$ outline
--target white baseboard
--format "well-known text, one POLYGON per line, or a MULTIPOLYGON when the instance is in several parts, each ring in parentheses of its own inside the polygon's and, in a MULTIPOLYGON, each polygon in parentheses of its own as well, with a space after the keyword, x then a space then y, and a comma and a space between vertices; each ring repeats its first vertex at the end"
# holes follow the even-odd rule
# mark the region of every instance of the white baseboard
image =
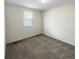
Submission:
POLYGON ((66 43, 71 45, 75 46, 75 44, 70 42, 66 41, 68 39, 57 37, 59 36, 53 35, 49 35, 45 33, 43 33, 43 34, 48 36, 52 38, 56 38, 56 39, 66 43))

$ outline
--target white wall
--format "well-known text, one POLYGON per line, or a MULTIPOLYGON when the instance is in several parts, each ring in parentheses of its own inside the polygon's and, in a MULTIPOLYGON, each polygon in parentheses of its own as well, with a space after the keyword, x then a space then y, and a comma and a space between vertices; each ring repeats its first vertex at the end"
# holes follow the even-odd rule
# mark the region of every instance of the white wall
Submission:
POLYGON ((57 39, 70 44, 73 45, 75 45, 75 40, 74 42, 75 38, 74 39, 75 34, 74 30, 76 29, 74 29, 75 25, 74 22, 75 24, 75 15, 74 11, 75 7, 74 4, 67 4, 69 5, 65 5, 54 8, 51 8, 51 9, 44 12, 43 17, 44 15, 43 20, 44 18, 43 23, 44 23, 43 26, 43 33, 47 35, 52 37, 57 38, 57 39))
POLYGON ((15 41, 26 38, 32 36, 39 34, 43 33, 42 32, 42 17, 41 13, 42 15, 41 11, 35 10, 28 8, 26 8, 19 6, 8 4, 6 2, 5 9, 5 21, 6 25, 5 23, 6 31, 6 43, 14 42, 15 41), (30 27, 24 27, 23 23, 24 24, 23 22, 25 20, 23 19, 24 15, 23 17, 24 10, 32 11, 34 14, 33 22, 33 26, 29 28, 30 27))
POLYGON ((14 42, 15 41, 25 38, 33 36, 39 34, 43 33, 47 35, 52 37, 57 38, 57 39, 70 44, 73 45, 75 45, 74 36, 75 36, 74 33, 75 35, 74 29, 75 31, 74 26, 75 28, 74 24, 75 20, 73 19, 75 18, 74 9, 75 9, 74 4, 70 4, 61 6, 54 8, 52 8, 44 12, 44 13, 43 12, 36 10, 28 8, 26 8, 19 6, 8 4, 6 4, 5 7, 5 23, 6 27, 5 25, 6 29, 6 43, 14 42), (23 14, 24 10, 32 11, 34 13, 33 26, 31 28, 27 27, 24 27, 23 23, 24 19, 23 18, 23 14), (42 12, 43 14, 43 15, 42 16, 42 12), (43 20, 42 18, 43 17, 43 20))

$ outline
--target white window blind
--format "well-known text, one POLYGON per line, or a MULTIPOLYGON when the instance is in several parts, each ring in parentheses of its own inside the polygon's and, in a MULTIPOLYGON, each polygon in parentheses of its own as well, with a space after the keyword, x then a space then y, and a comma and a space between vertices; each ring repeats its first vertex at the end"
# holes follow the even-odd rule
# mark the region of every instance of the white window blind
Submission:
POLYGON ((24 11, 24 26, 29 26, 27 27, 32 26, 33 14, 32 12, 28 11, 24 11))

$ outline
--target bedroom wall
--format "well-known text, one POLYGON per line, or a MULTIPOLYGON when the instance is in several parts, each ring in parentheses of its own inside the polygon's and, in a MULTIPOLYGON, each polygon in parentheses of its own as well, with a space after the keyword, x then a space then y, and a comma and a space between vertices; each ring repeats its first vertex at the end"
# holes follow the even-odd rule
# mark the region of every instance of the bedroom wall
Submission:
POLYGON ((72 45, 75 45, 75 4, 73 3, 71 4, 69 4, 57 7, 53 8, 50 9, 44 12, 43 17, 43 32, 44 34, 49 36, 52 37, 56 38, 61 41, 65 42, 72 45))
POLYGON ((42 12, 41 11, 28 8, 22 7, 23 6, 18 6, 6 3, 5 6, 5 20, 6 34, 6 43, 10 43, 16 41, 26 38, 39 34, 43 33, 42 32, 42 14, 41 16, 42 12), (33 12, 34 16, 33 14, 33 23, 32 27, 24 27, 24 21, 23 23, 24 19, 23 16, 24 18, 23 14, 24 16, 23 12, 24 14, 24 10, 30 11, 33 12))

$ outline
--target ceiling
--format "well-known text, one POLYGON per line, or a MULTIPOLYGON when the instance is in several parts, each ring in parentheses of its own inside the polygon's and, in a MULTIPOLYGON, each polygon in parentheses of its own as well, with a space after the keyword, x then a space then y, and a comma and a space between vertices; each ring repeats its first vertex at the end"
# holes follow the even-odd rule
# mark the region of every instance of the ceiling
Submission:
POLYGON ((37 9, 42 10, 46 10, 52 7, 52 8, 57 6, 66 4, 70 3, 74 3, 76 1, 74 0, 43 0, 42 1, 44 1, 46 2, 41 2, 41 1, 41 0, 10 0, 5 0, 6 2, 11 4, 20 5, 26 7, 37 9))

